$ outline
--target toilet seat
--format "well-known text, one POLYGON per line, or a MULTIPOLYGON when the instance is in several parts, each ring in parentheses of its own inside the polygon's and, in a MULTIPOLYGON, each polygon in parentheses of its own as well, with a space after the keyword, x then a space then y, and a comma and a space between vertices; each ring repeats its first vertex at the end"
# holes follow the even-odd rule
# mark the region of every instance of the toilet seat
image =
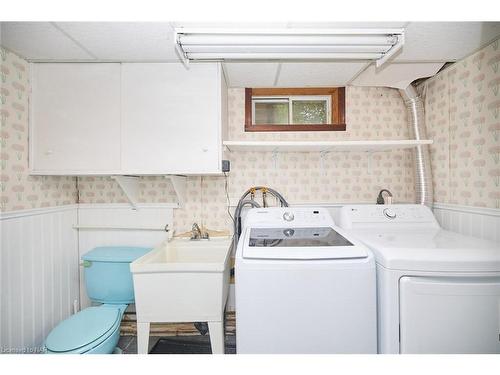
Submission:
POLYGON ((85 309, 63 321, 52 330, 46 339, 45 346, 48 351, 54 353, 84 353, 96 347, 105 341, 116 332, 119 328, 123 312, 128 305, 109 305, 105 304, 97 307, 90 307, 85 309))

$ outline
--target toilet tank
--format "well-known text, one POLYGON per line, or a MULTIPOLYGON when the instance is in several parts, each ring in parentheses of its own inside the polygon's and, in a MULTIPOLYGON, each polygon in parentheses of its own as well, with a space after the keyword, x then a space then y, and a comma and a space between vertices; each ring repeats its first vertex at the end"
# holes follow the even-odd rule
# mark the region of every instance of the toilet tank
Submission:
POLYGON ((120 247, 97 247, 82 256, 86 289, 88 297, 95 302, 114 304, 125 304, 134 303, 134 293, 132 277, 130 270, 130 263, 150 251, 153 248, 118 246, 120 247))

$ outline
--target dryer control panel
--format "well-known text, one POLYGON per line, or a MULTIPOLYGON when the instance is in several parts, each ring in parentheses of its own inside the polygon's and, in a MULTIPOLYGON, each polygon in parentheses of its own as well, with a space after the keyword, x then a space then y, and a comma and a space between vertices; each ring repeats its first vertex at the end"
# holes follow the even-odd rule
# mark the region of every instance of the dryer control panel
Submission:
POLYGON ((393 227, 399 225, 409 225, 426 226, 434 228, 440 228, 431 210, 427 206, 415 204, 394 204, 392 205, 348 205, 341 208, 339 225, 343 228, 349 229, 359 227, 380 225, 393 227))

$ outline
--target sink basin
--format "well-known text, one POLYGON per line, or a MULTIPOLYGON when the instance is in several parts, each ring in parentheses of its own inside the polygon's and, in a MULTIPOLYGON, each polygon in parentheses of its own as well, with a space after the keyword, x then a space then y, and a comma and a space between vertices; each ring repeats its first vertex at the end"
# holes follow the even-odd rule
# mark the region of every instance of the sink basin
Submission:
POLYGON ((165 242, 131 264, 131 273, 154 272, 197 271, 204 272, 222 272, 226 266, 228 261, 231 242, 229 237, 219 237, 208 240, 175 239, 169 242, 165 242))
POLYGON ((150 322, 208 322, 213 353, 223 353, 224 347, 223 317, 228 294, 230 273, 229 260, 231 241, 230 237, 216 237, 209 240, 203 240, 175 239, 169 242, 164 242, 147 254, 131 263, 130 267, 133 277, 137 320, 138 348, 138 353, 147 353, 150 322))

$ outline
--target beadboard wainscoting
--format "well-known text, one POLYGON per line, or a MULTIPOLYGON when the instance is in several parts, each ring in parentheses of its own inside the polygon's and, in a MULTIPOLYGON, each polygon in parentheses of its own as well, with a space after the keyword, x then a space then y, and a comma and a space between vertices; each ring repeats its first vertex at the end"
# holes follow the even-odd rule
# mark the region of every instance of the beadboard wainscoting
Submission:
MULTIPOLYGON (((78 212, 78 229, 79 257, 98 246, 131 246, 154 247, 164 241, 171 232, 166 233, 165 228, 172 228, 173 218, 173 210, 178 204, 139 204, 135 210, 128 204, 80 204, 78 212)), ((90 307, 90 301, 86 294, 83 272, 83 268, 80 264, 80 308, 90 307)))
POLYGON ((435 202, 433 212, 441 226, 445 229, 467 235, 500 242, 500 209, 475 207, 450 204, 436 203, 435 202))
POLYGON ((0 282, 0 353, 40 352, 45 338, 53 327, 73 313, 74 307, 78 305, 79 295, 78 250, 77 231, 72 228, 77 222, 77 204, 0 213, 1 239, 0 266, 1 273, 0 282))

